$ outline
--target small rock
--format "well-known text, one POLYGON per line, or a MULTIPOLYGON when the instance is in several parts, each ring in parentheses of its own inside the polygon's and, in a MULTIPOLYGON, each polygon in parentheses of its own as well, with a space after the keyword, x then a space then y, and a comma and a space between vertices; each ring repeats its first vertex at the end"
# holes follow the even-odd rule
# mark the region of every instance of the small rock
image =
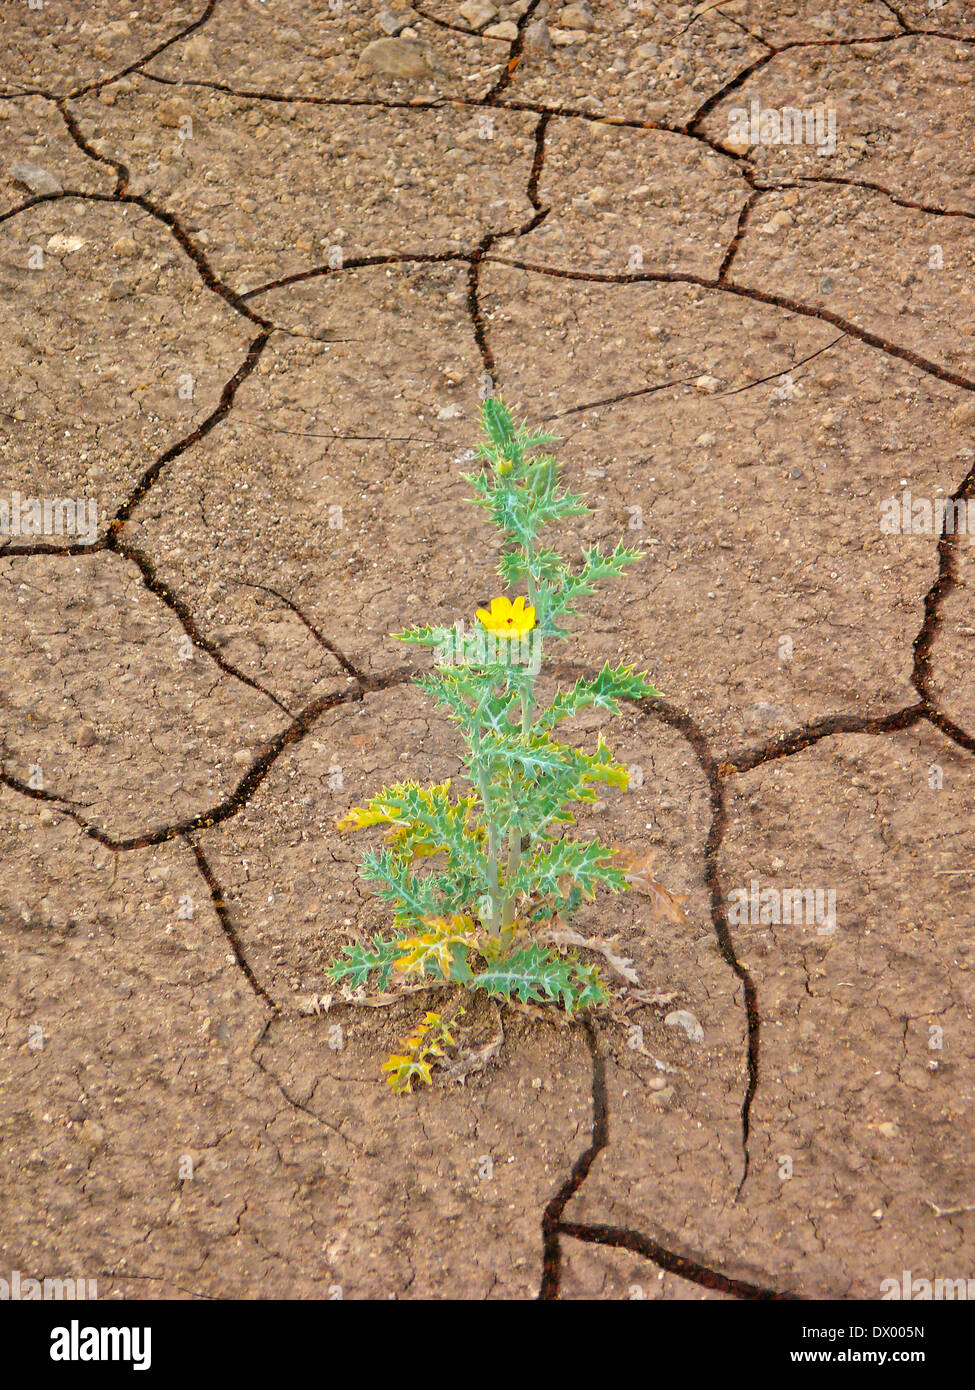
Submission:
POLYGON ((540 20, 530 23, 525 29, 525 49, 527 53, 546 56, 552 53, 553 47, 548 27, 544 21, 540 20))
POLYGON ((794 219, 790 213, 784 209, 776 212, 770 219, 760 230, 767 235, 773 234, 782 228, 794 226, 794 219))
POLYGON ((598 186, 589 192, 587 196, 590 203, 595 206, 606 206, 611 200, 610 193, 602 186, 598 186))
POLYGON ((705 432, 696 438, 695 444, 701 447, 712 447, 716 441, 716 437, 714 433, 710 432, 705 432))
POLYGON ((697 390, 706 394, 715 394, 720 388, 721 383, 718 379, 710 375, 703 375, 695 380, 694 385, 697 390))
POLYGON ((653 43, 649 43, 638 46, 635 51, 635 56, 640 59, 646 61, 659 61, 661 57, 661 50, 659 46, 653 43))
POLYGON ((209 61, 212 55, 212 41, 201 32, 192 36, 190 40, 181 46, 182 61, 190 60, 205 63, 209 61))
POLYGON ((451 403, 440 408, 437 413, 438 420, 449 420, 459 418, 462 413, 461 407, 455 403, 451 403))
POLYGON ((649 1098, 650 1103, 655 1106, 662 1107, 668 1105, 673 1099, 675 1092, 674 1087, 666 1084, 662 1089, 652 1092, 649 1098))
POLYGON ((9 172, 12 179, 36 194, 55 194, 62 192, 62 184, 56 176, 40 166, 31 164, 18 162, 9 166, 9 172))
POLYGON ((396 36, 409 26, 415 17, 412 11, 403 11, 397 12, 387 8, 381 11, 377 18, 377 22, 384 33, 390 36, 396 36))
POLYGON ((75 236, 68 236, 61 233, 56 233, 47 242, 46 249, 53 254, 71 254, 81 249, 86 244, 82 238, 75 236))
POLYGON ((786 721, 786 717, 782 711, 771 702, 762 700, 749 707, 745 712, 745 724, 749 732, 760 733, 786 721))
POLYGON ((586 42, 588 35, 586 31, 565 29, 553 27, 550 32, 551 41, 557 46, 569 46, 586 42))
POLYGON ((892 1139, 897 1137, 900 1133, 899 1127, 894 1121, 880 1123, 877 1127, 879 1133, 885 1138, 892 1139))
POLYGON ((189 114, 189 108, 181 98, 173 97, 162 101, 156 109, 156 118, 159 125, 168 128, 178 128, 182 119, 189 114))
POLYGON ((513 21, 505 21, 492 25, 483 31, 485 36, 491 37, 508 41, 512 41, 518 37, 518 27, 513 21))
POLYGON ((560 27, 570 30, 592 31, 596 27, 595 18, 587 3, 576 3, 564 7, 559 14, 558 19, 560 27))
POLYGON ((704 1029, 694 1014, 686 1010, 677 1010, 668 1014, 664 1020, 665 1026, 680 1027, 691 1041, 700 1042, 704 1040, 704 1029))
POLYGON ((415 40, 419 38, 418 30, 411 25, 405 28, 401 31, 401 37, 405 39, 411 39, 415 40))
POLYGON ((975 423, 975 400, 967 400, 956 406, 951 412, 953 421, 958 425, 967 426, 975 423))
POLYGON ((124 234, 113 243, 111 248, 114 253, 119 256, 126 259, 131 259, 138 255, 138 247, 133 237, 124 234))
POLYGON ((418 80, 430 74, 430 69, 424 52, 415 41, 401 37, 378 39, 367 45, 360 55, 355 71, 357 76, 378 74, 406 80, 418 80))
POLYGON ((89 725, 82 725, 77 732, 76 741, 77 745, 81 748, 90 748, 96 743, 96 736, 94 731, 89 725))
POLYGON ((472 29, 479 29, 497 18, 499 12, 497 8, 486 0, 467 0, 467 2, 459 6, 459 14, 472 29))

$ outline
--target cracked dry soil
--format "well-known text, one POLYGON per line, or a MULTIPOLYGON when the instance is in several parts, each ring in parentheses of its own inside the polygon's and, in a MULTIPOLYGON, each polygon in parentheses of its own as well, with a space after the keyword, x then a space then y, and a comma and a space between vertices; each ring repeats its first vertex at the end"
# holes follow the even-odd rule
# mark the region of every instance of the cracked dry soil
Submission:
POLYGON ((107 1297, 422 1297, 877 1298, 885 1276, 975 1275, 973 824, 975 677, 968 536, 882 533, 879 508, 889 495, 966 500, 974 494, 975 12, 963 1, 736 0, 691 22, 690 5, 591 0, 591 24, 569 29, 559 0, 481 6, 360 0, 4 2, 0 6, 0 366, 1 496, 95 498, 99 517, 92 545, 66 535, 7 535, 0 549, 0 1136, 1 1268, 93 1278, 107 1297), (667 698, 628 710, 607 733, 624 762, 641 770, 630 792, 591 809, 591 828, 654 864, 683 911, 657 915, 639 894, 588 908, 579 929, 618 937, 644 988, 622 1025, 598 1016, 572 1026, 506 1009, 502 1052, 488 1071, 401 1101, 381 1083, 377 1063, 414 1017, 416 1003, 322 1010, 327 963, 351 932, 375 930, 381 916, 355 875, 360 846, 334 831, 334 816, 393 777, 457 775, 458 745, 417 694, 390 631, 414 619, 452 622, 490 594, 496 550, 458 475, 481 397, 490 389, 562 434, 567 480, 597 505, 570 545, 635 529, 648 561, 598 597, 563 654, 565 678, 622 658, 649 670, 667 698), (753 102, 834 109, 836 153, 730 141, 729 112, 753 102), (766 886, 821 885, 836 891, 837 931, 732 920, 728 894, 756 879, 766 886), (704 1038, 664 1025, 668 1007, 693 1012, 704 1038))

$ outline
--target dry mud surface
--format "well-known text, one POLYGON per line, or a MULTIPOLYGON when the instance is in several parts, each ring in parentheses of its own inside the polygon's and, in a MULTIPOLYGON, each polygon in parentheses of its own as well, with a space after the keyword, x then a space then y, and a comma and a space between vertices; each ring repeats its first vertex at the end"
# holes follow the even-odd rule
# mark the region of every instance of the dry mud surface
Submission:
POLYGON ((975 572, 967 533, 880 528, 884 499, 975 497, 975 11, 961 0, 737 0, 691 22, 691 6, 626 0, 391 7, 365 0, 4 2, 0 6, 0 497, 96 499, 91 534, 12 532, 0 544, 0 1271, 95 1278, 104 1297, 879 1298, 884 1278, 975 1275, 975 946, 971 929, 975 869, 975 572), (400 1100, 382 1083, 377 1065, 416 1018, 416 1000, 372 1008, 328 1000, 327 964, 346 940, 383 925, 334 817, 390 780, 458 776, 458 743, 411 686, 409 658, 386 634, 415 621, 452 622, 492 594, 496 551, 460 477, 480 399, 499 388, 513 409, 562 433, 566 476, 596 507, 567 545, 628 534, 648 560, 599 596, 561 656, 569 678, 622 658, 648 670, 667 697, 630 708, 606 733, 638 777, 592 810, 590 828, 654 864, 672 908, 636 894, 586 909, 580 930, 616 937, 644 989, 622 1020, 472 1010, 471 1041, 504 1040, 487 1070, 400 1100), (752 105, 834 111, 835 150, 734 138, 733 112, 752 105), (779 923, 729 906, 752 887, 834 892, 836 922, 779 923))

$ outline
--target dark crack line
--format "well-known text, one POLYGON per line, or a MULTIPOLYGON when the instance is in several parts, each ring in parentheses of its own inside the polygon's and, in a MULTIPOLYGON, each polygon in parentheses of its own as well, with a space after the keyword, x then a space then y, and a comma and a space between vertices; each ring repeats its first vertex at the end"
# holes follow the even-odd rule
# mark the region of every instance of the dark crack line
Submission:
POLYGON ((535 213, 523 226, 513 231, 489 232, 483 237, 471 256, 469 262, 467 306, 473 329, 475 341, 492 388, 491 393, 497 389, 497 371, 496 362, 488 340, 486 322, 480 303, 480 272, 486 256, 494 244, 502 240, 526 236, 544 221, 551 209, 541 204, 538 195, 538 186, 544 162, 545 140, 550 115, 542 113, 534 131, 535 148, 526 193, 535 213))
POLYGON ((139 70, 143 64, 151 61, 168 48, 182 41, 208 21, 216 9, 217 0, 209 0, 200 17, 121 70, 103 78, 97 79, 83 86, 75 88, 66 93, 55 93, 43 88, 34 88, 0 91, 0 100, 12 100, 31 96, 41 97, 53 102, 76 99, 110 85, 131 73, 139 70))
POLYGON ((880 2, 888 11, 899 25, 904 34, 912 32, 902 15, 889 0, 880 0, 880 2))
POLYGON ((756 72, 760 71, 780 55, 796 49, 826 47, 850 47, 862 45, 887 43, 901 40, 909 36, 900 31, 885 35, 868 36, 863 38, 845 38, 806 40, 795 40, 773 48, 731 78, 699 107, 682 128, 682 133, 693 134, 702 121, 727 97, 742 87, 756 72))
POLYGON ((130 177, 130 171, 123 162, 98 153, 85 138, 73 114, 66 105, 66 99, 59 99, 55 104, 63 120, 72 139, 85 156, 94 162, 98 162, 112 169, 116 176, 115 197, 126 192, 130 177))
POLYGON ((491 99, 487 96, 475 97, 454 93, 424 100, 371 97, 327 97, 244 89, 209 79, 171 78, 145 71, 139 74, 146 79, 171 87, 198 87, 218 91, 242 100, 252 100, 283 104, 303 104, 327 107, 375 107, 385 110, 430 111, 449 107, 482 109, 487 106, 497 110, 524 112, 567 120, 580 120, 642 131, 654 131, 696 141, 741 170, 747 163, 744 157, 726 149, 719 140, 704 133, 667 122, 624 117, 578 107, 553 105, 539 101, 523 99, 491 99))
POLYGON ((214 13, 218 0, 208 0, 202 14, 182 30, 168 39, 162 42, 149 52, 112 76, 91 82, 68 93, 68 99, 76 99, 107 86, 140 69, 142 65, 151 61, 169 48, 187 38, 206 23, 214 13))
POLYGON ((162 601, 175 615, 194 646, 206 654, 220 670, 268 699, 290 719, 295 719, 295 712, 287 707, 274 693, 220 655, 219 647, 199 629, 192 611, 178 595, 157 573, 154 563, 141 551, 114 532, 106 542, 104 549, 132 563, 139 570, 145 588, 162 601))
MULTIPOLYGON (((710 8, 717 11, 725 22, 733 25, 755 42, 768 49, 774 49, 774 45, 768 40, 748 28, 733 15, 724 13, 723 5, 727 0, 720 0, 710 8)), ((711 12, 710 9, 693 14, 685 26, 678 34, 678 47, 683 38, 698 20, 711 12)))
MULTIPOLYGON (((552 119, 551 113, 543 112, 534 130, 534 146, 533 160, 526 191, 528 199, 537 214, 551 210, 542 205, 539 198, 539 183, 543 169, 546 150, 545 142, 549 125, 552 119)), ((539 223, 534 221, 528 225, 528 230, 539 223)), ((524 231, 515 235, 525 235, 524 231)))
POLYGON ((333 656, 345 673, 354 679, 361 679, 361 673, 343 653, 328 639, 320 631, 311 621, 297 604, 277 589, 269 585, 243 580, 242 583, 249 587, 259 589, 276 597, 295 614, 308 630, 319 645, 333 656))
POLYGON ((147 71, 140 71, 140 76, 147 80, 170 87, 196 87, 219 91, 242 100, 260 100, 274 103, 331 106, 372 106, 393 110, 430 110, 453 104, 477 106, 483 104, 483 98, 456 96, 425 99, 362 97, 337 97, 313 96, 237 88, 212 79, 192 78, 174 78, 147 71))
POLYGON ((78 824, 89 837, 114 852, 126 852, 150 847, 215 827, 232 818, 252 799, 281 753, 302 740, 325 712, 350 702, 361 701, 366 694, 390 689, 410 681, 417 673, 411 668, 401 668, 379 676, 365 676, 344 691, 333 692, 317 697, 295 716, 290 724, 269 740, 265 752, 258 756, 230 794, 214 806, 187 819, 140 835, 117 839, 77 814, 66 800, 46 791, 33 789, 11 774, 0 769, 0 782, 29 798, 47 801, 55 805, 78 824))
MULTIPOLYGON (((245 291, 240 295, 241 301, 264 295, 278 289, 315 278, 341 274, 349 270, 398 264, 448 263, 467 264, 469 268, 469 281, 476 278, 476 268, 492 245, 502 240, 524 237, 539 225, 552 209, 541 204, 537 193, 544 162, 546 133, 551 117, 550 113, 542 113, 533 133, 534 146, 533 157, 525 194, 534 211, 532 217, 517 228, 487 232, 473 250, 463 251, 382 253, 350 258, 337 267, 321 265, 272 280, 245 291)), ((468 300, 476 335, 479 321, 475 288, 474 298, 468 300)), ((487 367, 484 349, 479 342, 483 359, 487 367)))
POLYGON ((332 443, 342 441, 375 442, 403 442, 428 447, 442 447, 442 441, 437 439, 421 439, 413 435, 405 436, 371 435, 315 432, 290 430, 284 427, 271 425, 260 426, 256 425, 253 427, 265 433, 281 433, 293 437, 322 439, 332 443))
POLYGON ((195 266, 205 285, 224 300, 240 314, 266 330, 271 330, 276 326, 254 312, 243 301, 240 296, 217 276, 203 252, 192 239, 177 216, 145 195, 137 195, 130 193, 119 193, 110 200, 121 204, 128 203, 141 207, 152 216, 167 226, 195 266))
POLYGON ((790 375, 804 365, 830 350, 838 344, 848 340, 846 334, 841 334, 830 342, 780 371, 752 381, 728 391, 719 394, 723 397, 736 395, 785 376, 790 375))
POLYGON ((330 1132, 335 1134, 347 1145, 361 1155, 368 1155, 368 1150, 364 1145, 346 1135, 341 1127, 326 1119, 294 1096, 262 1059, 256 1056, 257 1050, 267 1039, 273 1024, 282 1017, 276 1009, 265 1025, 257 1041, 251 1051, 251 1058, 257 1068, 277 1089, 291 1107, 305 1115, 330 1132))
POLYGON ((113 553, 136 566, 147 590, 158 598, 172 611, 195 646, 209 656, 221 671, 270 700, 291 720, 295 714, 271 691, 221 656, 218 646, 200 630, 190 609, 158 575, 154 563, 143 553, 124 539, 122 529, 167 464, 205 437, 230 411, 238 388, 254 369, 270 336, 270 332, 263 332, 251 343, 244 361, 223 389, 217 408, 188 435, 165 451, 145 472, 128 499, 119 509, 105 536, 90 545, 74 542, 61 545, 23 543, 4 546, 0 551, 0 559, 46 555, 65 557, 99 553, 113 553))
POLYGON ((217 645, 201 632, 190 609, 158 575, 152 561, 143 553, 113 532, 105 539, 89 546, 75 543, 69 546, 16 546, 0 551, 0 559, 48 556, 60 558, 101 553, 112 553, 133 564, 139 571, 144 587, 162 602, 175 616, 193 645, 208 656, 223 673, 249 687, 276 705, 290 720, 296 716, 274 693, 221 656, 217 645))
POLYGON ((964 731, 939 709, 932 704, 928 704, 922 711, 923 717, 948 738, 967 752, 975 754, 975 736, 964 731))
POLYGON ((9 772, 0 763, 0 782, 9 789, 31 799, 43 801, 56 807, 81 825, 86 824, 73 808, 80 805, 88 805, 61 796, 42 788, 34 788, 9 772))
POLYGON ((800 176, 793 180, 772 185, 754 185, 757 191, 762 193, 782 191, 792 189, 801 190, 822 185, 848 187, 874 192, 883 196, 896 205, 933 216, 969 219, 975 219, 975 212, 963 209, 955 209, 927 204, 901 196, 879 183, 849 176, 800 176))
POLYGON ((827 309, 812 306, 785 296, 747 286, 728 280, 723 281, 687 272, 595 272, 567 270, 541 266, 507 257, 492 255, 488 262, 554 278, 569 279, 595 283, 618 284, 661 283, 694 285, 704 289, 730 294, 783 309, 795 314, 829 323, 851 337, 886 354, 897 358, 936 378, 969 391, 975 391, 975 380, 934 363, 909 349, 901 347, 827 309))
POLYGON ((743 1160, 741 1177, 736 1192, 736 1200, 740 1196, 750 1169, 750 1151, 751 1109, 758 1086, 761 1042, 761 1019, 757 989, 749 970, 738 958, 727 919, 725 895, 721 879, 719 857, 727 822, 724 791, 717 761, 712 754, 706 736, 689 714, 665 700, 638 702, 638 707, 680 733, 691 746, 708 783, 711 815, 711 820, 704 851, 704 869, 710 900, 712 925, 721 955, 742 985, 747 1023, 746 1068, 746 1084, 740 1110, 741 1138, 743 1160))
POLYGON ((229 414, 239 388, 255 368, 274 330, 264 330, 252 341, 241 365, 222 389, 220 398, 214 410, 187 435, 165 450, 141 476, 126 501, 119 507, 105 535, 91 544, 72 542, 58 544, 25 542, 19 543, 5 542, 0 551, 4 557, 48 554, 73 556, 105 550, 119 550, 118 538, 123 527, 146 496, 166 466, 208 435, 229 414))
POLYGON ((516 38, 512 41, 507 60, 496 83, 488 92, 483 99, 484 104, 491 105, 495 104, 501 93, 509 86, 520 63, 524 46, 526 28, 542 0, 531 0, 522 16, 518 16, 516 38))
POLYGON ((770 762, 803 752, 823 739, 843 734, 884 735, 910 727, 922 719, 929 717, 927 707, 921 702, 891 713, 870 717, 849 714, 829 715, 794 730, 775 736, 763 745, 730 753, 719 764, 719 776, 725 777, 746 772, 770 762))
POLYGON ((598 1155, 609 1143, 609 1126, 605 1066, 594 1025, 588 1018, 582 1022, 592 1061, 592 1135, 590 1144, 576 1160, 567 1178, 545 1208, 542 1217, 542 1249, 543 1269, 538 1301, 552 1301, 559 1297, 561 1282, 561 1255, 560 1234, 563 1230, 562 1217, 566 1206, 582 1185, 598 1155))
POLYGON ((740 209, 735 232, 722 260, 718 272, 717 279, 719 283, 725 281, 744 237, 752 210, 762 195, 763 190, 753 188, 740 209))
POLYGON ((691 383, 701 374, 697 372, 690 376, 642 388, 638 388, 610 397, 588 402, 542 417, 542 423, 599 408, 619 403, 626 400, 643 397, 691 383))
POLYGON ((0 215, 0 224, 43 203, 74 200, 120 206, 137 206, 166 226, 194 265, 207 288, 227 302, 237 313, 266 330, 275 330, 277 326, 248 307, 237 293, 217 277, 202 251, 194 242, 176 215, 159 206, 146 196, 127 192, 113 193, 79 190, 63 190, 57 193, 37 195, 0 215))
POLYGON ((240 780, 233 792, 216 805, 185 820, 138 836, 117 839, 106 835, 94 826, 83 822, 86 831, 101 843, 116 851, 138 849, 158 844, 202 830, 211 829, 229 819, 250 801, 265 779, 281 753, 304 738, 318 718, 327 711, 346 702, 363 698, 361 685, 345 691, 332 693, 319 697, 306 706, 287 727, 271 739, 265 752, 258 757, 240 780))
MULTIPOLYGON (((941 628, 941 607, 944 601, 958 587, 957 562, 957 532, 948 529, 948 513, 946 508, 941 535, 937 544, 938 564, 937 577, 925 597, 923 624, 913 645, 914 659, 912 681, 927 708, 936 709, 936 702, 930 691, 931 663, 932 652, 941 628)), ((947 501, 952 502, 967 501, 975 492, 975 464, 973 464, 957 489, 947 501)))
POLYGON ((128 498, 118 510, 109 528, 106 544, 114 549, 113 538, 118 536, 121 530, 143 500, 166 466, 204 438, 229 414, 239 388, 255 369, 271 335, 271 330, 264 330, 253 339, 240 366, 223 388, 217 406, 194 430, 162 453, 156 461, 145 471, 128 498))
POLYGON ((561 1234, 572 1237, 582 1242, 629 1250, 650 1260, 659 1267, 697 1285, 713 1291, 726 1293, 743 1301, 804 1301, 801 1295, 789 1292, 783 1292, 732 1277, 664 1247, 650 1237, 637 1231, 605 1225, 568 1223, 561 1223, 559 1229, 561 1234))
POLYGON ((652 1261, 659 1267, 705 1288, 726 1293, 743 1300, 794 1300, 798 1296, 730 1277, 688 1256, 680 1254, 639 1231, 596 1224, 567 1222, 563 1218, 566 1207, 586 1181, 599 1154, 608 1147, 610 1140, 609 1110, 605 1066, 595 1028, 591 1020, 584 1019, 583 1024, 592 1062, 592 1130, 590 1143, 575 1161, 569 1174, 557 1192, 545 1207, 542 1218, 542 1275, 537 1301, 556 1301, 561 1297, 563 1255, 561 1237, 566 1236, 583 1242, 628 1249, 652 1261))
POLYGON ((412 4, 411 8, 413 12, 429 23, 448 31, 457 33, 468 39, 486 39, 493 42, 510 45, 510 41, 506 39, 484 34, 483 30, 491 25, 495 20, 486 20, 478 29, 473 29, 441 19, 425 10, 416 4, 412 4))
POLYGON ((241 302, 279 289, 315 278, 341 274, 349 270, 398 264, 423 263, 468 262, 473 253, 460 251, 428 252, 381 253, 344 260, 341 266, 319 265, 272 280, 242 292, 240 296, 241 302))
POLYGON ((199 844, 187 834, 183 834, 182 838, 193 853, 198 868, 209 890, 215 913, 238 965, 256 996, 264 1002, 275 1014, 279 1012, 280 1007, 257 977, 247 959, 229 911, 223 890, 215 875, 209 862, 199 844))

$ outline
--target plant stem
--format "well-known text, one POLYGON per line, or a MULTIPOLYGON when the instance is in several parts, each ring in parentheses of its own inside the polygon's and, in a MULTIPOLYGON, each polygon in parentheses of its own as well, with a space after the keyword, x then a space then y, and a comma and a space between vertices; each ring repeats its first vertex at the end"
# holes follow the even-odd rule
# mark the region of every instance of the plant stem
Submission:
POLYGON ((482 772, 478 779, 478 788, 481 798, 488 829, 488 854, 487 873, 491 910, 488 928, 494 935, 500 931, 501 900, 498 873, 498 832, 491 813, 489 789, 486 773, 482 772))

